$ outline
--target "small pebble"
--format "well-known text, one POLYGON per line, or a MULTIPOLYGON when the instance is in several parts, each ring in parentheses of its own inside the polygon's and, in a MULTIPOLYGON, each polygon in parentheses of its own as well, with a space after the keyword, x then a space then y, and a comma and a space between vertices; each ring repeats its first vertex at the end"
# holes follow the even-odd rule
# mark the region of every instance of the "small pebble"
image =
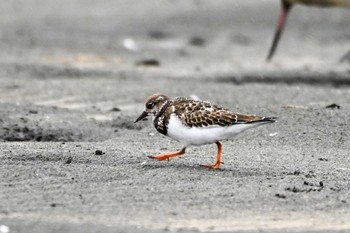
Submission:
POLYGON ((64 163, 66 164, 70 164, 72 162, 73 158, 71 156, 69 157, 68 157, 64 163))
POLYGON ((146 59, 136 62, 136 65, 139 66, 160 66, 160 62, 156 59, 146 59))
POLYGON ((113 107, 110 111, 119 112, 121 111, 121 109, 117 107, 113 107))
POLYGON ((286 198, 286 195, 282 194, 277 194, 279 193, 275 194, 276 197, 284 199, 286 198))
POLYGON ((95 155, 101 155, 106 154, 101 150, 96 150, 95 153, 95 155))

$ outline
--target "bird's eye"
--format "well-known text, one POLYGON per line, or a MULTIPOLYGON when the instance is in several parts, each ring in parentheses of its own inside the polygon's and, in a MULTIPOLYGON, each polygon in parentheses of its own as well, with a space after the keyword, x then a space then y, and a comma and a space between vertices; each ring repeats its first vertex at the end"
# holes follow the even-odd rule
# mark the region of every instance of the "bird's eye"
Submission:
POLYGON ((148 103, 146 106, 146 108, 151 109, 155 106, 154 105, 153 103, 148 103))

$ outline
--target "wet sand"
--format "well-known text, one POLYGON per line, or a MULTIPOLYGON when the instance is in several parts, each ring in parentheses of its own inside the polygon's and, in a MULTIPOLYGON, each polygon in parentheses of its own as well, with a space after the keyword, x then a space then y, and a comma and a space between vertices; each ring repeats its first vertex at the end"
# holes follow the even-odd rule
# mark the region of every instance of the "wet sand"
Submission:
POLYGON ((349 136, 350 86, 349 62, 338 63, 338 59, 349 49, 350 14, 344 9, 325 9, 297 6, 293 10, 279 48, 271 64, 265 61, 278 15, 279 5, 274 1, 151 1, 146 5, 136 1, 73 1, 30 1, 7 1, 1 5, 0 68, 0 225, 8 226, 11 232, 246 232, 350 232, 349 190, 350 184, 349 136), (142 111, 145 99, 154 92, 162 92, 172 97, 196 95, 201 99, 215 102, 239 112, 280 117, 278 123, 248 131, 236 138, 223 142, 223 165, 218 171, 204 169, 199 165, 215 162, 216 145, 189 148, 184 156, 165 162, 150 161, 147 156, 176 151, 181 147, 179 143, 157 133, 150 120, 132 124, 142 111), (335 103, 332 109, 325 107, 335 103))

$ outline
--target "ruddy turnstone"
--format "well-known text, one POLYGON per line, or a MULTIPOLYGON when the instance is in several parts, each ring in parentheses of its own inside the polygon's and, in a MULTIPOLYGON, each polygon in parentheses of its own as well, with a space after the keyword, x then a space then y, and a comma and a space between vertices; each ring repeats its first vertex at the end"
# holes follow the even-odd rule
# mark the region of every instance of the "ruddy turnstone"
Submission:
POLYGON ((180 151, 173 153, 154 156, 149 156, 150 158, 158 160, 164 160, 184 154, 187 147, 192 146, 198 146, 207 144, 216 143, 218 149, 217 160, 215 164, 211 165, 202 165, 208 168, 217 169, 222 163, 221 159, 222 151, 222 145, 220 141, 231 138, 248 129, 256 127, 264 124, 276 122, 277 117, 264 117, 253 115, 246 115, 233 112, 226 108, 208 102, 179 97, 174 99, 171 99, 165 95, 157 93, 152 95, 147 99, 144 112, 136 119, 135 123, 143 119, 149 115, 153 115, 153 124, 157 131, 182 143, 183 147, 180 151))

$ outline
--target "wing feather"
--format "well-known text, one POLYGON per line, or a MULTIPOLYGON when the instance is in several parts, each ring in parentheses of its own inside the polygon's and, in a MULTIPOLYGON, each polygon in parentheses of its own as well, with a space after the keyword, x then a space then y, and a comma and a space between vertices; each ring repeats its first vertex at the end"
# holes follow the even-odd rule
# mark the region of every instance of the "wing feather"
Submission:
POLYGON ((186 125, 190 127, 203 127, 217 125, 225 127, 235 124, 245 124, 261 122, 271 122, 276 120, 273 118, 267 118, 254 115, 246 115, 238 113, 233 112, 228 109, 221 106, 202 101, 195 101, 190 99, 182 98, 178 98, 172 101, 174 101, 175 112, 178 116, 181 121, 186 125))

